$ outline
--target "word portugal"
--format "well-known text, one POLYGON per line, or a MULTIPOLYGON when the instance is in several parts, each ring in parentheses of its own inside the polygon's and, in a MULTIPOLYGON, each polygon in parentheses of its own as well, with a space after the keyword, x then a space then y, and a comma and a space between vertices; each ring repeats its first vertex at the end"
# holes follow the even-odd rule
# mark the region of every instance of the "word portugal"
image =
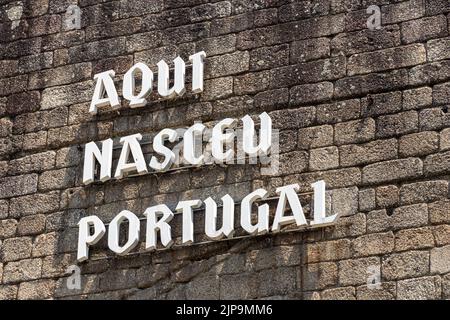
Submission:
MULTIPOLYGON (((313 220, 308 223, 303 211, 297 192, 300 187, 296 184, 279 187, 276 191, 279 197, 272 225, 269 228, 269 205, 254 203, 258 200, 265 200, 268 196, 268 192, 263 189, 258 189, 244 197, 240 204, 240 224, 244 231, 251 235, 258 235, 273 232, 279 232, 282 226, 295 223, 299 227, 322 227, 334 224, 339 215, 326 216, 325 207, 325 181, 319 181, 311 185, 314 191, 313 206, 313 220), (253 205, 257 206, 257 222, 252 224, 252 209, 253 205), (291 210, 291 215, 285 215, 287 203, 291 210)), ((125 210, 117 215, 110 223, 108 227, 108 246, 110 250, 119 255, 125 255, 135 248, 139 241, 140 235, 140 219, 132 212, 125 210), (128 229, 126 243, 122 245, 119 236, 121 225, 126 219, 128 223, 128 229)), ((174 212, 164 204, 148 207, 144 213, 146 221, 145 249, 151 251, 157 248, 158 232, 163 247, 168 248, 173 245, 170 222, 174 216, 174 212)), ((235 205, 234 200, 227 194, 221 198, 223 209, 222 226, 217 229, 217 203, 210 197, 204 200, 205 224, 204 229, 206 236, 212 240, 219 240, 225 238, 232 238, 234 233, 235 205)), ((89 247, 96 244, 106 233, 105 224, 96 216, 89 216, 81 219, 78 224, 79 228, 77 259, 80 262, 87 260, 89 256, 89 247)), ((194 228, 193 209, 203 206, 201 200, 179 201, 175 211, 182 214, 182 244, 190 244, 194 242, 194 228)))

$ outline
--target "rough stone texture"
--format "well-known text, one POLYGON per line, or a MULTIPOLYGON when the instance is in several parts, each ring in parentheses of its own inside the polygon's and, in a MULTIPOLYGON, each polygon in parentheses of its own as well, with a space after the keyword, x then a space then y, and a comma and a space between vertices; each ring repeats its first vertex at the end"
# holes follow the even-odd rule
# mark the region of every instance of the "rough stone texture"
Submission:
POLYGON ((437 273, 438 274, 444 274, 450 272, 450 246, 444 246, 446 247, 436 248, 432 249, 430 253, 430 270, 433 274, 437 273))
POLYGON ((411 279, 399 281, 397 285, 397 298, 400 300, 429 300, 440 299, 441 295, 441 279, 438 277, 425 277, 421 278, 411 279))
POLYGON ((406 278, 410 278, 422 276, 428 274, 430 270, 429 269, 430 261, 428 252, 416 251, 410 251, 410 252, 395 254, 383 257, 382 262, 382 271, 383 277, 387 280, 396 280, 406 278))
MULTIPOLYGON (((448 179, 450 172, 450 75, 449 4, 447 0, 370 1, 336 0, 299 1, 115 0, 28 1, 18 28, 12 29, 7 17, 0 13, 1 26, 0 67, 0 300, 9 299, 450 299, 450 205, 448 179), (337 224, 323 229, 265 235, 261 237, 197 245, 109 259, 106 237, 91 249, 91 260, 81 264, 82 287, 79 291, 66 289, 67 268, 75 263, 79 219, 95 213, 106 223, 125 208, 141 216, 146 207, 162 202, 174 207, 179 199, 218 198, 229 192, 238 200, 257 187, 266 188, 274 196, 277 187, 298 182, 306 215, 311 215, 311 183, 324 179, 327 185, 327 211, 342 215, 337 224), (200 167, 82 186, 84 144, 112 137, 117 145, 120 137, 141 132, 146 140, 162 128, 185 128, 200 120, 209 126, 226 117, 240 118, 247 114, 255 118, 264 111, 271 116, 274 129, 280 130, 280 169, 272 176, 261 175, 260 165, 200 167), (134 63, 147 62, 155 73, 158 60, 172 61, 179 54, 186 62, 189 55, 201 50, 206 52, 204 93, 189 94, 190 66, 187 62, 187 93, 180 99, 155 102, 153 94, 145 108, 130 109, 124 100, 117 113, 102 108, 95 117, 87 112, 94 88, 94 74, 112 69, 116 71, 116 83, 120 95, 123 76, 134 63), (82 6, 81 30, 65 30, 65 13, 69 3, 82 6), (381 7, 383 27, 379 30, 368 30, 366 8, 373 3, 381 7), (376 289, 369 288, 369 270, 380 271, 381 282, 376 289)), ((196 236, 204 241, 202 211, 194 220, 196 236)), ((181 220, 175 216, 172 228, 179 238, 181 220)), ((145 146, 145 158, 150 156, 152 146, 145 146)), ((1 0, 0 12, 9 4, 1 0)))

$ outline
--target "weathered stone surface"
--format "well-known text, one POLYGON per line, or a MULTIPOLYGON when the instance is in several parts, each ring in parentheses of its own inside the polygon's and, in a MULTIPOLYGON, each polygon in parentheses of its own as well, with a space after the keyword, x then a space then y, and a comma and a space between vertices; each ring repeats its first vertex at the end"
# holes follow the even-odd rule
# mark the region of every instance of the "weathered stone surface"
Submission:
POLYGON ((323 147, 331 145, 333 142, 333 127, 330 125, 323 125, 323 126, 303 128, 298 130, 298 145, 300 149, 309 149, 323 147))
POLYGON ((430 154, 436 152, 439 148, 439 134, 435 132, 421 132, 419 133, 414 133, 409 135, 403 136, 399 139, 399 156, 404 157, 421 156, 430 154))
MULTIPOLYGON (((341 54, 350 55, 365 52, 369 52, 382 49, 389 48, 400 45, 400 31, 398 27, 394 25, 386 26, 380 30, 374 31, 367 29, 350 32, 342 33, 336 36, 332 39, 331 46, 332 54, 341 54)), ((352 12, 348 12, 348 19, 351 23, 356 21, 350 21, 352 12)))
POLYGON ((421 182, 410 184, 403 185, 400 189, 400 203, 403 205, 422 202, 431 202, 447 198, 449 189, 448 186, 448 181, 440 180, 432 181, 421 182))
POLYGON ((208 61, 209 67, 205 73, 205 78, 213 78, 226 76, 234 74, 238 74, 248 70, 249 68, 250 54, 246 51, 241 52, 230 54, 226 54, 215 57, 210 58, 208 61))
POLYGON ((356 54, 349 58, 348 65, 348 75, 352 76, 354 75, 381 71, 417 65, 426 62, 426 52, 425 47, 421 44, 414 44, 409 46, 401 47, 368 53, 356 54))
POLYGON ((16 298, 18 289, 17 286, 11 285, 0 285, 0 299, 3 300, 12 300, 16 298))
POLYGON ((362 114, 366 116, 377 116, 385 114, 395 113, 402 110, 402 94, 399 90, 395 92, 392 92, 376 94, 371 94, 361 100, 362 114))
POLYGON ((424 165, 424 172, 427 174, 432 175, 440 173, 444 173, 450 171, 450 152, 447 151, 447 152, 430 155, 425 158, 424 165))
POLYGON ((423 87, 421 88, 406 90, 403 93, 403 109, 405 110, 418 109, 430 106, 432 105, 432 89, 429 87, 423 87))
POLYGON ((354 256, 366 256, 384 254, 392 252, 394 248, 394 236, 392 232, 388 232, 386 233, 370 234, 359 237, 352 241, 352 247, 355 253, 354 256))
POLYGON ((92 97, 93 91, 93 81, 86 81, 75 84, 71 84, 63 86, 54 87, 45 89, 42 93, 41 105, 42 109, 52 109, 56 107, 60 107, 69 105, 77 103, 85 102, 89 101, 92 97))
POLYGON ((282 127, 286 129, 296 129, 310 126, 313 122, 315 118, 315 107, 303 107, 296 109, 289 109, 273 111, 268 114, 272 118, 273 126, 276 127, 282 127))
POLYGON ((405 206, 394 209, 391 215, 387 214, 386 210, 379 210, 370 212, 367 217, 368 232, 377 232, 389 230, 396 230, 405 228, 425 226, 428 222, 428 209, 426 204, 417 204, 415 205, 405 206))
POLYGON ((365 286, 361 286, 357 288, 357 300, 392 300, 396 298, 396 286, 395 282, 382 282, 379 288, 375 287, 370 287, 366 285, 365 286))
POLYGON ((325 147, 327 148, 316 149, 310 150, 309 163, 309 167, 311 171, 324 170, 333 169, 339 167, 339 152, 337 147, 325 147))
POLYGON ((410 229, 402 230, 398 231, 395 235, 396 239, 395 240, 395 250, 398 251, 413 250, 415 249, 430 248, 434 246, 434 239, 432 230, 427 227, 422 228, 410 229))
POLYGON ((375 137, 375 121, 371 118, 367 118, 362 120, 358 120, 335 124, 335 143, 338 145, 365 142, 371 140, 375 137))
POLYGON ((229 35, 227 35, 211 38, 205 39, 200 41, 196 44, 197 48, 197 52, 202 50, 208 53, 208 56, 212 56, 232 52, 235 50, 236 37, 233 33, 229 35))
POLYGON ((407 20, 416 19, 422 17, 425 13, 425 6, 423 1, 412 0, 407 2, 390 4, 383 7, 382 15, 384 23, 394 23, 407 20))
POLYGON ((10 161, 10 171, 12 175, 18 175, 33 172, 39 172, 53 168, 55 164, 55 159, 56 153, 52 151, 46 151, 48 152, 39 153, 28 156, 10 161))
POLYGON ((380 161, 387 160, 395 159, 397 156, 397 144, 398 144, 396 139, 389 139, 387 140, 380 140, 369 142, 365 144, 345 145, 340 147, 340 164, 343 166, 353 166, 372 163, 380 161))
POLYGON ((22 236, 25 235, 33 235, 38 234, 44 231, 45 229, 45 222, 46 218, 44 214, 40 214, 38 215, 34 215, 21 218, 17 227, 17 233, 22 236))
POLYGON ((250 70, 257 70, 270 69, 283 66, 289 64, 289 49, 288 45, 282 45, 278 46, 268 47, 259 48, 255 49, 250 52, 250 70))
POLYGON ((376 136, 380 138, 385 138, 394 136, 403 135, 414 132, 418 130, 418 116, 417 112, 413 111, 408 111, 406 112, 400 113, 393 115, 387 115, 381 116, 377 119, 376 126, 376 136))
POLYGON ((18 299, 25 300, 38 299, 43 300, 41 299, 46 299, 52 297, 54 293, 56 282, 55 280, 49 280, 39 280, 28 282, 24 282, 20 284, 18 294, 18 299))
POLYGON ((315 84, 306 84, 293 87, 290 91, 290 103, 293 105, 302 105, 321 102, 325 102, 331 99, 333 94, 333 84, 330 82, 322 82, 315 84))
POLYGON ((15 198, 11 200, 10 209, 10 215, 13 217, 18 217, 36 214, 41 213, 46 213, 57 210, 59 207, 59 192, 51 192, 44 194, 36 194, 15 198))
MULTIPOLYGON (((202 95, 202 100, 212 100, 220 98, 225 98, 231 95, 233 91, 233 77, 224 77, 222 78, 217 78, 205 81, 205 92, 208 92, 204 95, 202 95)), ((237 94, 237 84, 235 84, 235 91, 237 94)))
POLYGON ((217 299, 220 297, 219 284, 219 277, 212 275, 207 275, 205 276, 199 277, 190 282, 189 283, 186 288, 186 297, 193 300, 202 299, 217 299))
POLYGON ((334 239, 347 237, 352 236, 358 236, 364 234, 366 231, 366 217, 364 213, 359 213, 346 217, 341 217, 338 221, 337 225, 330 230, 327 235, 330 239, 334 239))
POLYGON ((296 288, 296 284, 297 272, 295 268, 291 267, 283 267, 277 269, 274 271, 269 269, 259 272, 258 279, 260 284, 258 290, 258 295, 263 297, 266 296, 285 295, 287 294, 296 288))
POLYGON ((447 275, 443 277, 442 284, 442 290, 443 298, 448 299, 450 296, 450 276, 448 275, 447 275))
POLYGON ((335 189, 330 191, 331 203, 331 210, 334 214, 338 214, 342 216, 349 216, 354 214, 357 212, 358 204, 358 195, 359 195, 357 186, 349 188, 335 189))
POLYGON ((226 275, 222 278, 221 276, 220 299, 228 300, 238 298, 251 299, 257 297, 257 289, 258 287, 256 275, 252 274, 237 274, 235 275, 226 275))
POLYGON ((29 89, 41 89, 54 86, 62 85, 85 80, 89 79, 92 71, 91 64, 89 63, 81 63, 79 64, 69 65, 37 72, 30 75, 29 84, 29 89))
POLYGON ((424 251, 411 251, 409 252, 394 254, 383 257, 382 262, 382 271, 383 277, 387 280, 395 280, 407 278, 412 278, 416 277, 423 276, 429 273, 430 263, 430 257, 428 252, 424 251))
POLYGON ((402 37, 402 41, 405 43, 419 42, 438 37, 442 37, 448 35, 447 26, 447 19, 442 15, 438 16, 432 17, 427 17, 415 20, 405 22, 401 24, 402 37))
POLYGON ((310 263, 326 261, 333 261, 338 260, 347 259, 351 257, 351 242, 347 239, 341 239, 339 240, 322 242, 314 244, 308 244, 306 248, 306 252, 305 263, 310 263))
POLYGON ((17 228, 17 221, 13 219, 6 219, 0 221, 0 239, 3 239, 12 237, 15 235, 17 228))
POLYGON ((332 262, 322 262, 324 263, 309 264, 302 268, 301 275, 301 279, 298 279, 304 290, 315 290, 322 289, 327 287, 336 285, 338 280, 338 269, 336 264, 332 262))
POLYGON ((374 189, 364 189, 359 192, 359 210, 362 211, 369 211, 375 209, 376 205, 376 193, 374 189))
POLYGON ((7 198, 29 194, 36 192, 38 179, 37 174, 28 174, 30 175, 25 175, 13 177, 0 178, 0 199, 7 198))
POLYGON ((443 247, 435 248, 430 251, 430 269, 431 273, 444 274, 450 272, 450 246, 445 246, 443 247))
POLYGON ((317 122, 322 124, 323 123, 334 123, 347 121, 360 118, 361 110, 360 102, 357 98, 352 100, 346 100, 342 102, 329 104, 320 105, 316 107, 317 113, 317 122))
POLYGON ((13 283, 25 281, 33 280, 37 279, 41 277, 41 269, 42 263, 41 259, 29 259, 13 262, 8 262, 4 268, 3 282, 8 284, 9 283, 13 283))
POLYGON ((353 259, 341 261, 339 263, 339 284, 344 286, 349 285, 358 285, 367 283, 370 269, 371 270, 374 268, 380 270, 380 259, 377 257, 368 257, 370 258, 353 259))
POLYGON ((406 159, 392 160, 369 165, 363 168, 363 183, 371 184, 395 181, 398 180, 411 178, 415 178, 422 175, 423 165, 422 161, 417 158, 410 158, 406 159))
POLYGON ((355 300, 355 288, 353 287, 343 287, 341 288, 336 288, 324 290, 321 294, 321 298, 324 300, 355 300))
POLYGON ((450 244, 450 235, 449 230, 450 232, 450 226, 446 225, 441 225, 432 228, 434 237, 435 239, 436 245, 440 246, 443 245, 450 244))
POLYGON ((335 91, 334 96, 340 98, 345 98, 354 96, 358 96, 390 90, 397 90, 406 86, 409 82, 408 73, 404 70, 400 69, 383 73, 373 73, 365 75, 361 75, 340 79, 335 82, 335 91))
POLYGON ((402 300, 431 300, 440 299, 441 295, 441 281, 439 277, 421 277, 423 278, 411 279, 403 280, 398 282, 397 287, 397 299, 402 300))
POLYGON ((327 38, 318 38, 314 39, 308 39, 292 42, 290 49, 290 62, 295 63, 304 62, 316 59, 325 58, 330 57, 330 40, 327 38))
POLYGON ((1 257, 2 255, 2 260, 6 262, 18 260, 27 258, 31 256, 32 238, 28 237, 21 237, 19 238, 11 238, 4 240, 2 246, 1 250, 2 252, 1 257))
POLYGON ((37 237, 34 241, 32 253, 33 258, 34 257, 45 256, 53 254, 53 253, 57 252, 58 244, 59 239, 57 234, 55 233, 49 233, 47 234, 42 234, 37 237))

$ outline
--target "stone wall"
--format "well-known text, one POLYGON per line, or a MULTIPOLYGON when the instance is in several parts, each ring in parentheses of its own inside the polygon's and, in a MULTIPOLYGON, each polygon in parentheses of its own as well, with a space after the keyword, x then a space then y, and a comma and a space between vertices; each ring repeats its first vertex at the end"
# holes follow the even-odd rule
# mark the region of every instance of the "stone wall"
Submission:
MULTIPOLYGON (((204 0, 25 0, 0 2, 0 299, 95 298, 136 299, 210 298, 377 299, 450 299, 450 206, 448 181, 450 173, 450 73, 449 0, 319 0, 303 1, 281 0, 233 0, 208 2, 204 0), (91 260, 78 265, 81 269, 81 289, 67 289, 67 267, 76 264, 77 224, 81 217, 94 214, 108 222, 124 208, 141 215, 147 206, 162 203, 173 205, 180 199, 218 197, 230 192, 237 200, 260 186, 271 191, 284 184, 299 183, 303 194, 311 191, 309 184, 323 178, 332 197, 332 209, 344 215, 336 226, 317 231, 295 232, 190 246, 117 258, 100 243, 91 250, 91 260), (175 128, 192 125, 196 119, 210 124, 225 117, 240 117, 246 114, 255 115, 267 111, 280 131, 281 168, 276 178, 261 175, 258 165, 208 166, 82 186, 81 182, 83 150, 85 143, 135 133, 152 134, 165 127, 175 128), (113 68, 120 77, 137 61, 154 67, 161 58, 170 61, 179 54, 184 58, 201 50, 206 50, 205 91, 198 95, 189 94, 174 101, 152 102, 144 108, 130 109, 124 106, 118 112, 104 111, 93 117, 88 112, 96 74, 113 68), (81 29, 67 30, 64 14, 71 3, 81 6, 81 29), (382 28, 372 31, 366 26, 368 5, 381 6, 382 28), (371 271, 381 271, 381 285, 376 289, 366 286, 371 271)), ((200 221, 195 230, 202 233, 200 221)))

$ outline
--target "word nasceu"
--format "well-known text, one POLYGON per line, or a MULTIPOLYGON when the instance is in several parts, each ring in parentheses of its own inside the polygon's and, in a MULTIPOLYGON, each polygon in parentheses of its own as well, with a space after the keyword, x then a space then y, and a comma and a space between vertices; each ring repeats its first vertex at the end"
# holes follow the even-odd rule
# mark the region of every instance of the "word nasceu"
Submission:
MULTIPOLYGON (((189 164, 197 166, 202 165, 205 157, 202 151, 202 140, 196 138, 203 133, 207 126, 198 122, 185 131, 181 138, 176 130, 166 128, 159 132, 153 139, 153 151, 157 154, 151 157, 149 164, 150 168, 156 171, 167 171, 175 161, 176 157, 175 153, 164 144, 168 141, 173 143, 183 138, 183 158, 189 164), (163 157, 161 161, 156 155, 163 157)), ((95 179, 95 170, 96 160, 100 165, 100 181, 104 182, 112 178, 113 148, 113 139, 108 139, 102 142, 101 151, 95 142, 88 143, 85 148, 83 179, 83 184, 91 184, 95 179)), ((251 117, 247 115, 241 119, 243 126, 243 133, 242 150, 248 155, 252 157, 268 153, 272 144, 272 121, 268 114, 264 112, 260 116, 260 139, 257 145, 255 125, 251 117)), ((139 142, 142 138, 142 134, 133 134, 120 139, 122 148, 114 176, 117 180, 123 178, 125 173, 135 172, 142 175, 149 171, 139 142), (128 162, 131 154, 133 161, 128 162)), ((211 148, 211 155, 217 163, 224 163, 232 159, 235 153, 231 145, 235 137, 235 133, 230 131, 236 124, 236 119, 226 118, 217 123, 212 129, 211 148)))
MULTIPOLYGON (((294 223, 299 226, 323 227, 334 223, 339 215, 326 216, 325 203, 325 181, 319 181, 311 185, 314 191, 313 208, 313 220, 308 223, 297 193, 300 188, 298 184, 287 185, 276 189, 279 198, 271 228, 269 224, 269 204, 257 204, 256 200, 265 200, 268 196, 268 192, 263 189, 258 189, 244 197, 240 204, 240 224, 244 231, 251 235, 260 235, 270 232, 279 232, 282 226, 294 223), (252 223, 252 209, 255 205, 257 209, 257 223, 252 223), (292 215, 285 215, 288 203, 291 210, 292 215)), ((119 213, 110 223, 108 227, 108 248, 118 255, 125 255, 135 248, 139 241, 140 235, 140 219, 132 212, 125 210, 119 213), (125 244, 121 245, 120 232, 121 224, 128 220, 127 238, 125 244)), ((163 246, 169 249, 174 243, 170 223, 174 216, 174 212, 164 204, 148 207, 144 213, 146 221, 145 249, 150 251, 157 248, 158 232, 163 246)), ((234 233, 235 203, 231 196, 227 194, 221 198, 223 204, 222 217, 222 226, 217 229, 217 203, 210 197, 203 201, 205 209, 205 222, 204 229, 206 236, 212 240, 219 240, 223 238, 232 238, 234 233)), ((87 216, 78 222, 79 230, 77 260, 81 262, 87 260, 89 255, 89 247, 97 243, 106 234, 106 228, 103 222, 96 216, 87 216)), ((194 242, 194 209, 202 207, 202 200, 187 200, 177 203, 175 211, 182 214, 182 244, 190 244, 194 242)))

